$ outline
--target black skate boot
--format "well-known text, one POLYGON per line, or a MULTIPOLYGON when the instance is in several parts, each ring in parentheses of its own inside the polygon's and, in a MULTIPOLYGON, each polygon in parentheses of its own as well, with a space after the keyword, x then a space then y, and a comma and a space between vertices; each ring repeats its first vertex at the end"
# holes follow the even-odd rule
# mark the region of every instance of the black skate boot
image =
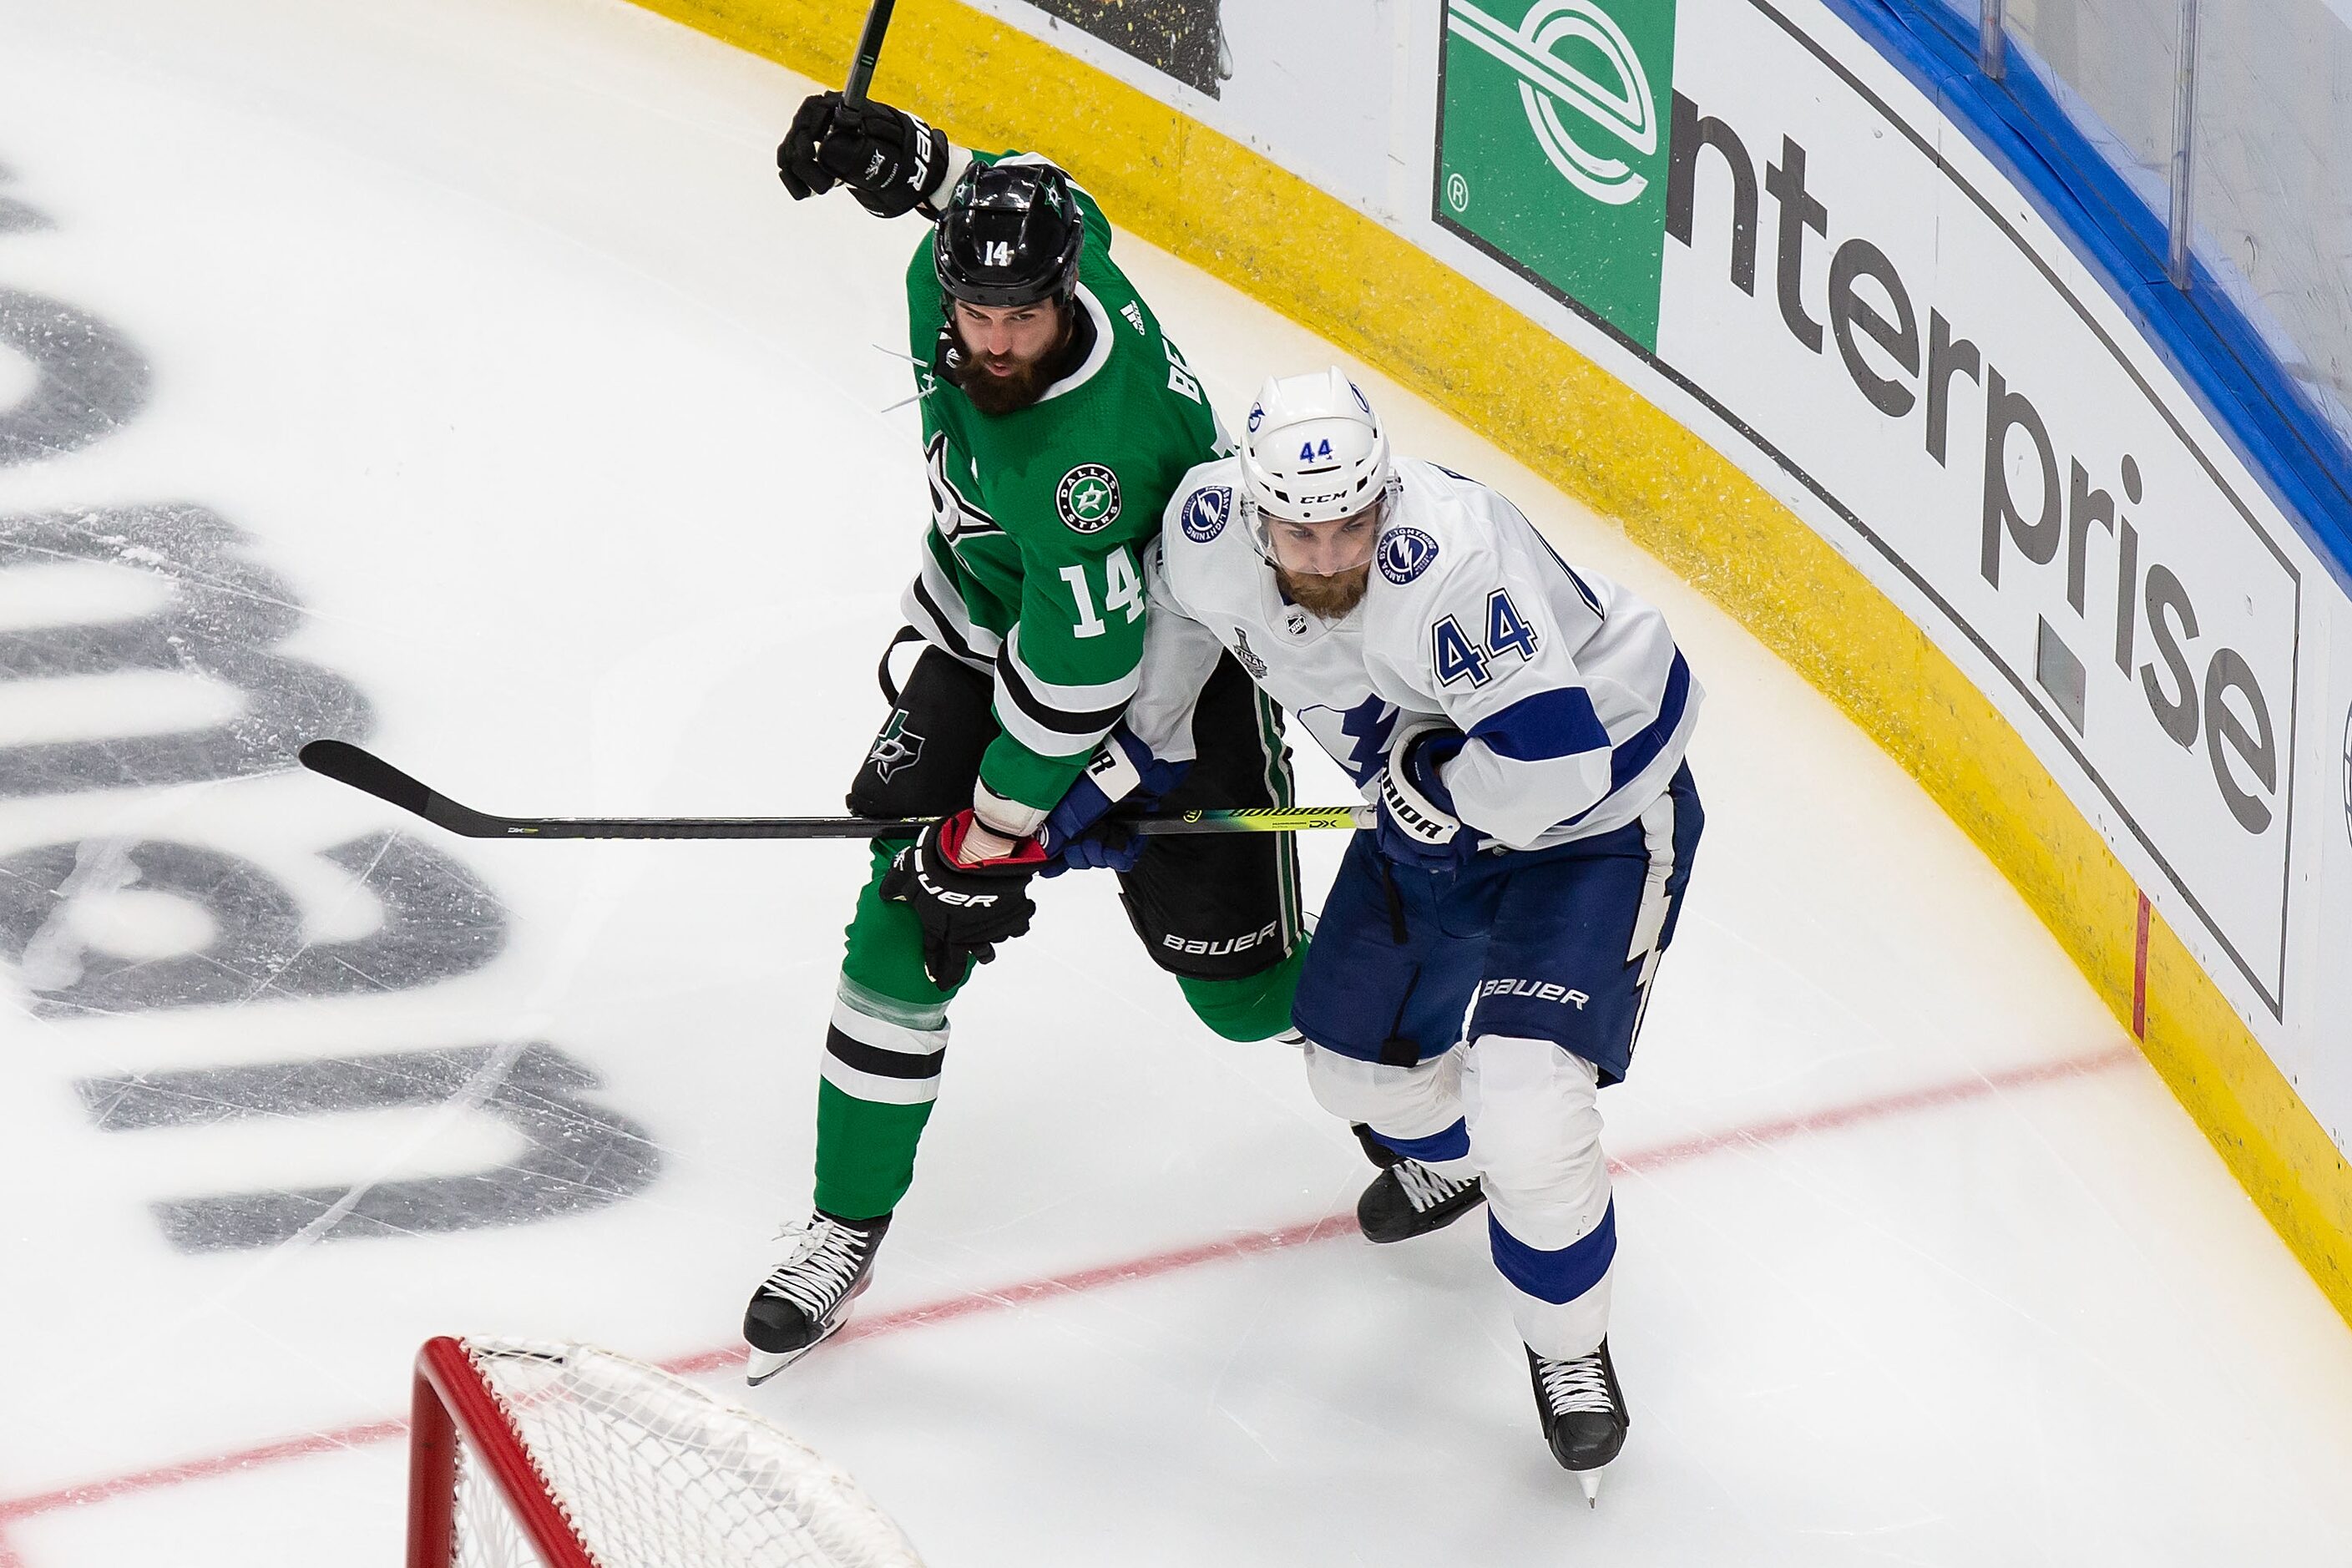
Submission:
POLYGON ((1567 1360, 1549 1360, 1528 1347, 1529 1368, 1544 1434, 1558 1462, 1577 1476, 1591 1506, 1597 1506, 1601 1469, 1619 1456, 1630 1422, 1605 1338, 1594 1352, 1567 1360))
POLYGON ((1373 1243, 1387 1244, 1423 1235, 1452 1223, 1483 1201, 1483 1190, 1476 1177, 1458 1181, 1443 1175, 1420 1162, 1381 1144, 1369 1127, 1360 1124, 1353 1128, 1368 1157, 1383 1169, 1360 1197, 1356 1215, 1364 1236, 1373 1243))
POLYGON ((793 1239, 793 1249, 756 1291, 746 1310, 742 1334, 751 1347, 747 1366, 747 1381, 755 1386, 775 1374, 836 1331, 846 1318, 848 1306, 867 1285, 875 1255, 891 1216, 862 1221, 843 1220, 818 1211, 803 1225, 788 1227, 784 1235, 793 1239))

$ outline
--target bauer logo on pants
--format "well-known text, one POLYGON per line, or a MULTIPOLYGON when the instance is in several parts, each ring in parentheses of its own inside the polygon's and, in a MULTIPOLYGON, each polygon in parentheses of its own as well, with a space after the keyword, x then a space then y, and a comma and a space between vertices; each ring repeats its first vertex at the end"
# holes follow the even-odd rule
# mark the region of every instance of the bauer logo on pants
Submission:
POLYGON ((1106 465, 1088 463, 1073 468, 1062 479, 1056 493, 1056 508, 1063 521, 1075 531, 1090 534, 1105 529, 1116 521, 1122 508, 1118 476, 1106 465))
POLYGON ((1581 1012, 1591 998, 1588 994, 1555 982, 1543 982, 1517 978, 1496 978, 1485 981, 1479 994, 1480 1000, 1497 996, 1530 998, 1537 1001, 1573 1006, 1581 1012))

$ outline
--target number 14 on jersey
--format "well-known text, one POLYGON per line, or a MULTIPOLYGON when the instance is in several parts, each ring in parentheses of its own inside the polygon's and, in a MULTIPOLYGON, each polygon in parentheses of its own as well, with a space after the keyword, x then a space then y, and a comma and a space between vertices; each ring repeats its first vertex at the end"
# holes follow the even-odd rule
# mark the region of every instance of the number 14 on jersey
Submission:
POLYGON ((1105 591, 1102 614, 1097 614, 1085 563, 1063 567, 1058 574, 1070 586, 1077 616, 1073 634, 1080 639, 1102 636, 1109 627, 1104 616, 1123 611, 1128 624, 1139 620, 1144 613, 1143 590, 1134 556, 1127 547, 1121 546, 1104 557, 1105 591))

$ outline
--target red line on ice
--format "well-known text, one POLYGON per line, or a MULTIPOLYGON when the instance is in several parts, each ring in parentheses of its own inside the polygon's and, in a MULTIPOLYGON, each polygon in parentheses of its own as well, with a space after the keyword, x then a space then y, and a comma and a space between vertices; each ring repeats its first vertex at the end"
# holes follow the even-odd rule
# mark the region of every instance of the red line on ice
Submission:
MULTIPOLYGON (((1358 1233, 1352 1215, 1328 1215, 1270 1230, 1247 1233, 853 1320, 835 1341, 843 1343, 1108 1287, 1147 1280, 1217 1261, 1245 1258, 1358 1233)), ((1983 1075, 1693 1137, 1612 1161, 1612 1171, 1637 1173, 1737 1147, 1756 1147, 1906 1113, 1937 1109, 2019 1089, 2107 1071, 2140 1057, 2128 1044, 2083 1057, 1983 1075)), ((359 1424, 0 1501, 0 1528, 37 1516, 327 1452, 373 1445, 405 1434, 405 1420, 389 1419, 359 1424)), ((692 1375, 738 1364, 743 1349, 734 1344, 660 1363, 671 1373, 692 1375)), ((21 1561, 0 1538, 0 1568, 20 1568, 21 1561)))

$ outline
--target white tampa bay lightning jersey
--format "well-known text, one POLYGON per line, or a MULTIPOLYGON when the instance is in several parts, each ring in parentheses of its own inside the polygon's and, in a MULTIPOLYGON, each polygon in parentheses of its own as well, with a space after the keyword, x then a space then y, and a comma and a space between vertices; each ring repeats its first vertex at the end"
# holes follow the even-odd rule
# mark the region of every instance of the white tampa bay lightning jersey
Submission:
POLYGON ((1363 788, 1377 775, 1396 727, 1417 717, 1441 719, 1469 738, 1441 772, 1460 820, 1496 842, 1524 850, 1601 834, 1631 822, 1665 788, 1681 762, 1702 698, 1660 612, 1614 584, 1571 570, 1511 502, 1488 488, 1430 463, 1402 460, 1361 604, 1343 619, 1328 623, 1286 600, 1241 515, 1236 458, 1199 464, 1180 480, 1147 564, 1149 611, 1139 689, 1127 710, 1126 725, 1160 759, 1191 759, 1192 707, 1221 651, 1229 651, 1363 788))

